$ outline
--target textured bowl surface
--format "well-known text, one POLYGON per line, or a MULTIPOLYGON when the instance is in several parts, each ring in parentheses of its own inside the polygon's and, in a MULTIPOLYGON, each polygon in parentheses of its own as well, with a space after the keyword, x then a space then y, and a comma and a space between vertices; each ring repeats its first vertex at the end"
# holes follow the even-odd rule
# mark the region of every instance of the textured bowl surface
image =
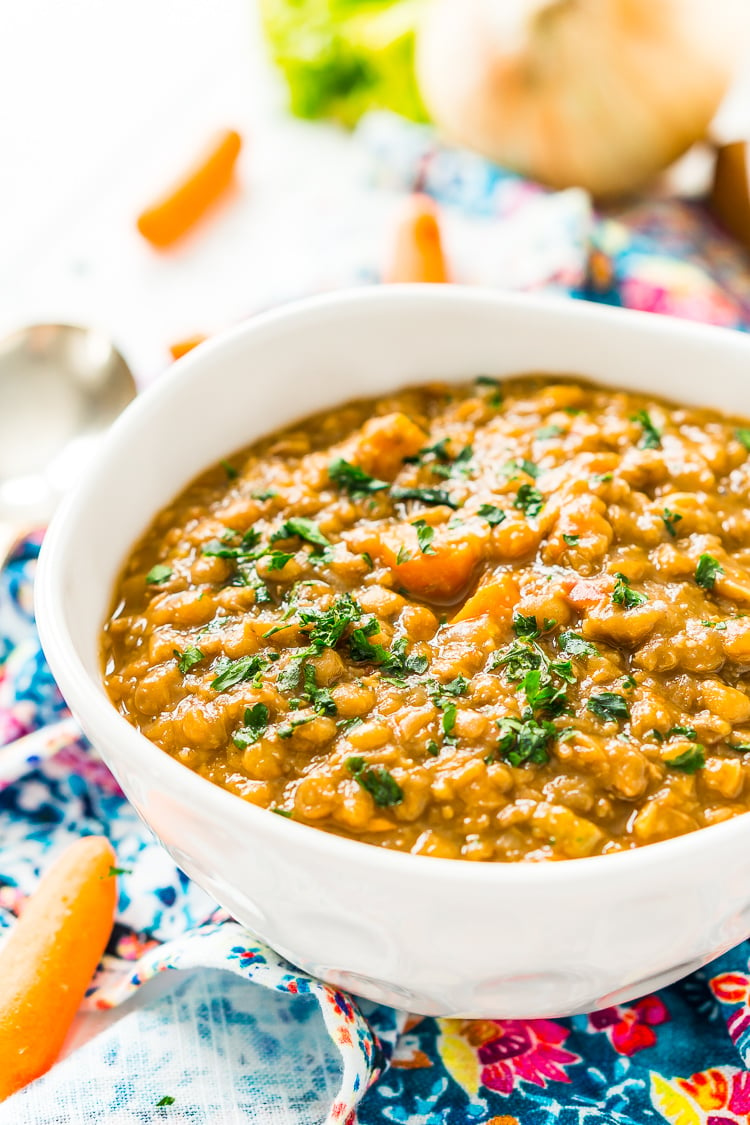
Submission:
POLYGON ((476 864, 395 853, 336 837, 258 809, 194 774, 148 742, 116 712, 103 691, 97 647, 115 579, 134 541, 160 509, 199 471, 268 431, 348 398, 388 392, 412 382, 536 371, 581 374, 599 382, 750 415, 750 340, 740 334, 570 301, 518 297, 450 287, 390 287, 310 300, 251 321, 180 361, 130 407, 114 426, 91 472, 58 513, 45 541, 37 584, 37 610, 44 649, 65 698, 135 806, 180 866, 252 931, 300 967, 345 989, 419 1013, 484 1017, 557 1016, 600 1007, 650 991, 685 974, 750 935, 750 817, 746 815, 687 836, 626 853, 550 864, 476 864))

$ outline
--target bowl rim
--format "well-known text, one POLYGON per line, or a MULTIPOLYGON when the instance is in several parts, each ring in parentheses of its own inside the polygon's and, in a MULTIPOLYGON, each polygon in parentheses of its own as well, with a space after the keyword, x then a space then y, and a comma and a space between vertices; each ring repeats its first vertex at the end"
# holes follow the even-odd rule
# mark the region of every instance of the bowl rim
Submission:
POLYGON ((188 373, 215 367, 223 355, 250 340, 323 316, 334 316, 349 306, 403 306, 405 302, 432 302, 438 310, 443 304, 531 309, 541 314, 550 312, 584 322, 594 319, 619 326, 626 321, 639 331, 745 348, 750 360, 750 337, 729 329, 562 296, 503 292, 483 287, 408 284, 384 286, 367 286, 300 299, 256 315, 209 340, 173 364, 136 398, 114 423, 83 481, 65 496, 44 538, 34 585, 34 609, 43 650, 61 690, 75 714, 85 714, 84 725, 107 730, 111 741, 124 747, 140 774, 149 775, 153 764, 188 801, 204 806, 215 803, 215 818, 246 819, 249 831, 289 844, 297 838, 301 846, 325 858, 426 880, 474 882, 488 889, 527 884, 534 888, 617 875, 637 878, 645 865, 651 868, 689 862, 710 849, 719 853, 741 844, 750 832, 750 821, 746 813, 677 837, 618 852, 558 861, 472 862, 462 859, 417 855, 374 845, 271 813, 267 808, 254 805, 191 770, 150 741, 121 715, 88 673, 66 628, 61 565, 71 541, 70 527, 86 509, 87 481, 97 478, 97 468, 150 411, 153 403, 170 398, 188 373))

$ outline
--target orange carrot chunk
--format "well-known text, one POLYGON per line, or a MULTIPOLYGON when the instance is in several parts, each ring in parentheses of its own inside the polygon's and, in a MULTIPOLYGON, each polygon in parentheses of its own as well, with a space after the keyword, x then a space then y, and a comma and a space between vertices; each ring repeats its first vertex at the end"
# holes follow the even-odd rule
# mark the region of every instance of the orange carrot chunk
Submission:
POLYGON ((372 539, 359 541, 359 545, 377 562, 390 569, 397 584, 418 597, 443 603, 449 603, 458 599, 468 586, 481 555, 481 548, 474 539, 434 539, 430 553, 420 553, 416 543, 416 534, 404 526, 398 534, 389 536, 389 540, 373 535, 372 539))
POLYGON ((191 229, 228 188, 232 181, 235 166, 242 142, 238 132, 227 130, 221 132, 199 162, 175 185, 160 199, 141 213, 137 221, 137 228, 144 238, 157 248, 165 248, 173 244, 191 229))
POLYGON ((520 598, 518 587, 516 582, 510 574, 501 574, 494 579, 479 587, 453 618, 453 623, 476 618, 486 614, 496 620, 502 618, 510 619, 513 608, 520 598))
POLYGON ((413 195, 400 215, 396 229, 391 260, 385 274, 385 281, 392 283, 414 282, 445 283, 449 281, 448 271, 443 251, 437 208, 431 199, 424 195, 413 195))
POLYGON ((175 361, 182 357, 205 341, 207 337, 203 335, 197 334, 170 345, 169 351, 175 361))
POLYGON ((112 929, 116 904, 115 853, 104 837, 90 836, 77 840, 55 862, 41 880, 0 951, 0 1100, 4 1099, 47 1071, 55 1060, 102 955, 112 929))

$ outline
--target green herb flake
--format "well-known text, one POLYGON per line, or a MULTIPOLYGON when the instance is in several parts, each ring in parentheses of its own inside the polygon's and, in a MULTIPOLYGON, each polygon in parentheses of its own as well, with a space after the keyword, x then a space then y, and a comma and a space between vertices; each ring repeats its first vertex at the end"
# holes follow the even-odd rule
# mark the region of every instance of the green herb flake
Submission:
POLYGON ((500 385, 500 380, 497 378, 484 375, 480 375, 475 378, 475 383, 480 386, 486 386, 496 388, 500 385))
POLYGON ((304 697, 310 702, 317 714, 321 715, 332 716, 337 714, 337 707, 329 688, 317 687, 315 668, 310 664, 305 664, 303 669, 304 697))
POLYGON ((684 751, 675 757, 664 756, 663 761, 669 768, 678 770, 688 774, 693 774, 705 767, 705 752, 703 747, 699 744, 695 744, 684 751))
POLYGON ((391 496, 393 500, 402 502, 411 500, 418 501, 428 506, 435 505, 444 505, 454 510, 458 508, 459 504, 453 500, 447 491, 437 488, 402 488, 394 486, 391 490, 391 496))
POLYGON ((346 767, 360 786, 370 793, 375 804, 379 807, 389 807, 400 803, 403 799, 404 795, 401 788, 388 770, 383 767, 375 767, 369 766, 363 757, 349 757, 345 763, 346 767))
POLYGON ((341 458, 336 458, 328 467, 329 478, 341 488, 353 495, 360 495, 369 494, 389 489, 389 483, 375 478, 359 467, 341 458))
POLYGON ((266 559, 269 571, 273 572, 283 570, 289 561, 294 558, 294 554, 277 550, 269 550, 266 554, 266 559))
POLYGON ((374 569, 374 564, 373 560, 371 556, 368 552, 364 552, 361 556, 364 561, 370 570, 374 569))
POLYGON ((440 748, 435 740, 429 740, 425 748, 427 754, 434 757, 438 756, 440 752, 440 748))
POLYGON ((282 727, 278 727, 278 737, 285 740, 291 738, 297 728, 314 721, 316 717, 315 714, 292 719, 290 723, 282 727))
POLYGON ((172 576, 173 571, 170 567, 163 564, 156 564, 150 570, 146 576, 146 583, 155 585, 162 584, 168 581, 172 576))
POLYGON ((655 449, 660 447, 662 434, 653 422, 648 412, 644 409, 639 411, 630 419, 641 426, 643 433, 639 447, 646 449, 655 449))
POLYGON ((456 704, 451 702, 446 704, 442 712, 441 727, 444 735, 451 736, 454 730, 457 714, 457 708, 456 704))
POLYGON ((110 866, 108 872, 108 877, 114 877, 132 874, 132 868, 119 867, 115 866, 110 866))
POLYGON ((259 702, 250 707, 245 709, 242 727, 237 730, 233 736, 233 743, 240 749, 245 749, 259 740, 267 731, 269 720, 269 709, 264 703, 259 702))
POLYGON ((561 633, 558 639, 559 646, 562 652, 569 656, 577 658, 590 657, 599 655, 598 650, 595 645, 588 641, 578 634, 572 631, 566 631, 561 633))
POLYGON ((157 1108, 170 1106, 175 1103, 175 1097, 168 1095, 164 1095, 156 1104, 157 1108))
POLYGON ((241 657, 235 660, 231 660, 226 657, 221 657, 216 666, 217 674, 210 684, 212 689, 218 692, 223 692, 228 690, 232 687, 251 678, 263 669, 265 662, 262 656, 255 654, 241 657))
POLYGON ((705 589, 710 590, 714 587, 717 576, 725 573, 724 569, 717 559, 708 553, 704 553, 699 558, 695 573, 695 580, 698 585, 705 589))
POLYGON ((735 431, 735 435, 738 441, 743 445, 746 450, 750 451, 750 429, 746 428, 739 428, 735 431))
POLYGON ((311 644, 318 652, 326 648, 336 648, 348 626, 360 618, 362 611, 360 607, 350 595, 346 594, 338 598, 329 609, 321 613, 302 610, 299 615, 303 627, 311 626, 308 636, 311 644))
POLYGON ((182 652, 176 649, 172 650, 178 665, 179 671, 184 675, 188 673, 192 668, 203 660, 205 655, 201 649, 196 646, 190 646, 182 652))
POLYGON ((695 728, 678 725, 675 725, 667 731, 667 738, 674 737, 683 737, 693 742, 697 742, 697 732, 695 728))
POLYGON ((234 467, 228 460, 222 460, 220 463, 225 472, 226 476, 229 481, 235 480, 239 475, 239 470, 234 467))
POLYGON ((427 524, 425 520, 421 519, 412 523, 412 526, 416 529, 418 545, 420 550, 423 554, 435 555, 436 551, 432 546, 432 541, 435 534, 435 528, 427 524))
POLYGON ((573 546, 577 544, 581 537, 579 534, 575 534, 563 533, 562 537, 564 542, 569 546, 573 546))
POLYGON ((477 513, 480 517, 484 518, 491 527, 497 526, 504 522, 506 518, 506 512, 500 508, 491 504, 485 503, 480 506, 477 513))
POLYGON ((524 512, 528 518, 534 518, 538 516, 544 504, 544 498, 542 494, 535 486, 528 484, 522 484, 519 489, 513 502, 513 507, 524 512))
POLYGON ((396 558, 396 565, 399 566, 411 560, 413 556, 403 543, 399 548, 396 558))
POLYGON ((538 440, 544 441, 553 439, 562 435, 564 432, 561 427, 555 424, 551 424, 540 428, 536 431, 535 436, 538 440))
POLYGON ((288 810, 278 806, 272 806, 270 809, 271 812, 277 815, 281 816, 285 818, 293 818, 293 810, 288 810))
POLYGON ((279 492, 272 490, 268 490, 264 491, 251 493, 252 498, 260 502, 264 502, 277 497, 279 492))
POLYGON ((541 469, 533 462, 525 458, 518 458, 507 461, 502 468, 502 472, 506 475, 511 475, 517 472, 522 472, 529 476, 533 479, 537 479, 541 473, 541 469))
POLYGON ((282 524, 271 536, 271 543, 295 537, 295 536, 316 546, 325 548, 331 546, 330 541, 324 536, 315 522, 305 517, 291 517, 282 524))
POLYGON ((661 518, 668 533, 673 538, 677 538, 677 533, 676 524, 683 519, 682 515, 667 508, 664 508, 661 518))
POLYGON ((500 718, 497 723, 500 734, 498 749, 500 756, 516 768, 529 764, 543 765, 549 761, 548 748, 556 733, 554 725, 547 721, 538 721, 532 718, 522 720, 510 718, 500 718))
POLYGON ((612 596, 612 600, 613 604, 619 605, 626 609, 634 608, 647 602, 648 598, 646 594, 632 590, 629 581, 625 575, 621 573, 616 573, 616 580, 612 596))
POLYGON ((606 722, 626 721, 629 717, 629 710, 627 702, 623 696, 612 692, 604 692, 590 697, 587 703, 587 709, 599 718, 606 722))
POLYGON ((637 682, 632 675, 626 675, 622 681, 622 685, 624 690, 632 690, 636 688, 637 682))
POLYGON ((537 624, 537 618, 533 615, 526 615, 515 613, 513 619, 513 628, 516 635, 519 639, 531 641, 537 639, 540 634, 537 624))

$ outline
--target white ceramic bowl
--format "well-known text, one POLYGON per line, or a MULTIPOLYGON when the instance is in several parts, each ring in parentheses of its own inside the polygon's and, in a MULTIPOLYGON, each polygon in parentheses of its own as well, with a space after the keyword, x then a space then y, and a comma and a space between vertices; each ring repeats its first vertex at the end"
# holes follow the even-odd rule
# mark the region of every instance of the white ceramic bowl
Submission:
POLYGON ((66 699, 137 809, 179 865, 252 931, 298 966, 345 989, 419 1013, 493 1017, 557 1016, 595 1008, 643 994, 686 974, 750 935, 750 818, 746 815, 697 833, 627 853, 549 864, 485 864, 411 856, 343 839, 270 814, 212 785, 152 745, 118 714, 103 691, 98 658, 99 635, 118 573, 133 543, 157 512, 200 470, 263 434, 312 411, 422 381, 535 371, 584 374, 597 381, 750 414, 750 340, 740 334, 575 302, 536 299, 445 287, 392 287, 311 300, 253 320, 177 363, 117 421, 91 473, 59 513, 45 541, 37 584, 37 608, 44 649, 66 699))

